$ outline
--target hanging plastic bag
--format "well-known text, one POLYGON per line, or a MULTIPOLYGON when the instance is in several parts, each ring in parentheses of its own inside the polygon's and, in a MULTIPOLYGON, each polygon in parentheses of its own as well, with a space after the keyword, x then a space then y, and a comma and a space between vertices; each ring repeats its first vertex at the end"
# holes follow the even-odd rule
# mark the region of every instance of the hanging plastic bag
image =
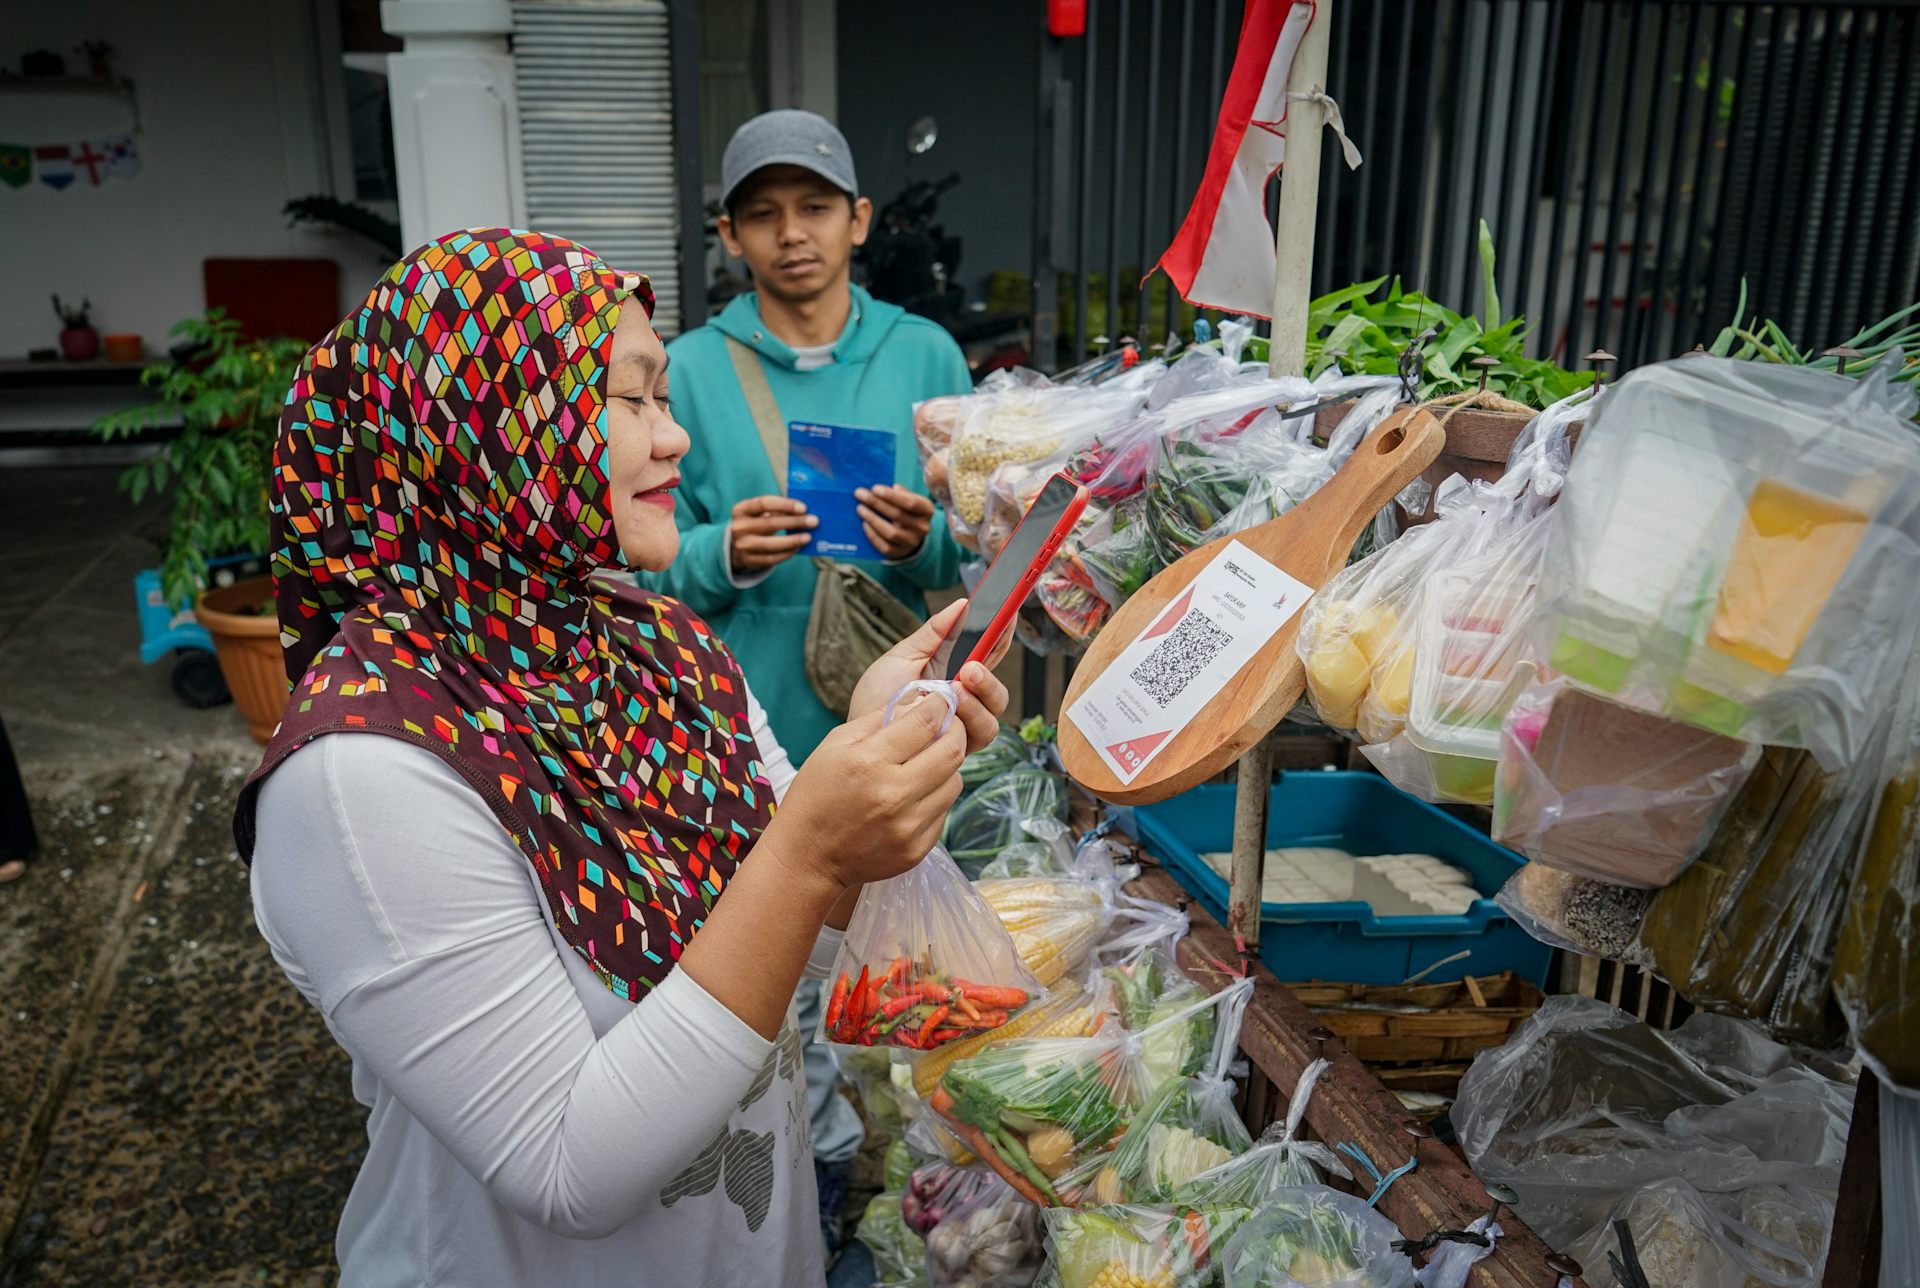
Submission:
MULTIPOLYGON (((924 1052, 1002 1026, 1041 996, 1042 988, 1023 964, 1003 925, 943 848, 936 846, 913 869, 864 888, 828 977, 833 981, 816 1040, 852 1046, 885 1046, 924 1052)), ((916 681, 891 700, 886 718, 911 691, 925 691, 947 701, 950 720, 958 704, 951 683, 916 681)))
POLYGON ((1857 380, 1796 366, 1705 358, 1644 366, 1620 379, 1589 421, 1561 503, 1562 521, 1548 551, 1544 583, 1552 588, 1537 627, 1549 666, 1627 706, 1747 741, 1811 749, 1828 770, 1855 762, 1905 662, 1886 642, 1914 638, 1920 601, 1920 438, 1913 431, 1915 392, 1891 379, 1904 360, 1897 352, 1857 380))
POLYGON ((1228 1288, 1410 1288, 1414 1280, 1414 1264, 1393 1245, 1400 1231, 1361 1199, 1320 1186, 1277 1191, 1232 1235, 1220 1260, 1228 1288))
POLYGON ((1252 984, 1240 981, 1170 1012, 1136 1033, 1107 1025, 1090 1038, 1046 1038, 995 1044, 950 1066, 928 1102, 963 1144, 1036 1204, 1057 1205, 1064 1200, 1055 1183, 1113 1144, 1137 1112, 1164 1084, 1208 1068, 1224 1070, 1252 984))
POLYGON ((1564 482, 1570 429, 1589 398, 1584 394, 1563 400, 1535 417, 1516 439, 1505 471, 1497 481, 1469 483, 1456 474, 1434 493, 1437 517, 1342 571, 1315 595, 1304 610, 1296 646, 1306 670, 1308 697, 1323 724, 1357 732, 1365 745, 1391 744, 1407 729, 1418 663, 1425 662, 1423 741, 1430 744, 1425 766, 1407 766, 1408 752, 1379 757, 1416 783, 1424 770, 1435 796, 1446 790, 1467 799, 1490 799, 1492 768, 1479 762, 1498 746, 1472 734, 1485 732, 1525 677, 1530 656, 1513 637, 1530 601, 1544 544, 1537 525, 1564 482), (1422 615, 1423 596, 1434 582, 1440 584, 1429 613, 1422 615), (1441 582, 1452 570, 1465 568, 1463 576, 1441 582))
POLYGON ((1048 1209, 1044 1214, 1050 1260, 1062 1288, 1124 1288, 1135 1285, 1157 1288, 1206 1288, 1220 1283, 1220 1252, 1252 1214, 1245 1208, 1162 1207, 1133 1205, 1072 1209, 1048 1209))
POLYGON ((926 1236, 925 1272, 931 1288, 1028 1288, 1040 1271, 1045 1253, 1039 1212, 998 1178, 989 1176, 988 1183, 960 1202, 926 1236))
POLYGON ((1031 877, 977 882, 975 888, 1000 917, 1023 961, 1043 987, 1051 987, 1070 973, 1077 976, 1114 916, 1113 891, 1102 884, 1067 877, 1031 877))
POLYGON ((1665 887, 1707 845, 1729 804, 1759 757, 1758 747, 1612 703, 1556 678, 1529 686, 1513 703, 1503 727, 1493 820, 1493 836, 1534 860, 1611 883, 1649 888, 1665 887))
POLYGON ((1009 846, 1029 839, 1024 825, 1030 820, 1049 819, 1065 823, 1069 810, 1069 796, 1064 778, 1037 766, 1021 765, 994 777, 953 808, 948 820, 942 842, 969 878, 978 876, 982 868, 1009 846))
POLYGON ((1069 1205, 1163 1204, 1174 1200, 1194 1178, 1228 1163, 1253 1145, 1234 1105, 1235 1086, 1231 1079, 1205 1073, 1167 1082, 1140 1110, 1113 1150, 1093 1155, 1059 1180, 1057 1187, 1069 1205))
POLYGON ((1833 958, 1833 988, 1862 1058, 1888 1083, 1909 1092, 1920 1091, 1920 658, 1911 659, 1903 692, 1891 719, 1886 752, 1867 789, 1874 798, 1872 819, 1863 834, 1857 866, 1833 958))
POLYGON ((1302 1071, 1283 1121, 1272 1124, 1245 1153, 1191 1179, 1174 1194, 1182 1202, 1260 1207, 1274 1194, 1289 1189, 1323 1184, 1328 1174, 1351 1180, 1351 1172, 1336 1152, 1321 1142, 1300 1138, 1299 1131, 1314 1089, 1331 1064, 1326 1059, 1316 1059, 1302 1071))
POLYGON ((906 1184, 903 1202, 903 1218, 908 1228, 923 1238, 940 1224, 960 1211, 977 1197, 1000 1187, 1000 1183, 989 1172, 936 1160, 913 1169, 906 1184))
POLYGON ((859 1093, 861 1104, 874 1125, 884 1136, 899 1137, 920 1110, 912 1086, 909 1068, 894 1061, 890 1050, 884 1047, 839 1046, 831 1049, 835 1064, 841 1074, 859 1093))
POLYGON ((1029 464, 1045 460, 1056 452, 1094 437, 1102 429, 1131 419, 1145 403, 1145 380, 1128 380, 1095 387, 1063 386, 1012 387, 964 399, 947 454, 948 483, 952 504, 948 517, 956 540, 969 549, 978 549, 978 532, 986 516, 989 483, 995 471, 1008 464, 1029 464))
POLYGON ((1112 610, 1165 564, 1148 509, 1158 460, 1172 452, 1203 455, 1219 467, 1208 472, 1213 484, 1203 499, 1196 491, 1184 503, 1170 502, 1159 514, 1166 541, 1188 534, 1195 518, 1204 512, 1206 528, 1244 503, 1251 491, 1264 504, 1279 485, 1304 495, 1332 473, 1319 464, 1325 453, 1289 441, 1279 431, 1279 408, 1313 401, 1313 387, 1298 379, 1220 373, 1218 360, 1193 353, 1184 356, 1157 392, 1178 392, 1164 402, 1153 401, 1146 415, 1103 436, 1097 447, 1060 465, 1089 488, 1090 504, 1037 585, 1039 603, 1067 635, 1082 643, 1091 640, 1112 610), (1191 372, 1210 373, 1176 386, 1176 380, 1191 372))
POLYGON ((1601 882, 1540 863, 1528 863, 1513 875, 1494 898, 1497 905, 1535 940, 1566 951, 1651 968, 1654 959, 1640 944, 1639 935, 1652 895, 1645 889, 1601 882))
POLYGON ((980 869, 975 883, 1024 878, 1069 878, 1078 875, 1070 828, 1064 822, 1051 818, 1022 820, 1021 829, 1029 838, 1009 845, 980 869))
POLYGON ((1678 1178, 1699 1189, 1724 1214, 1740 1220, 1744 1193, 1759 1187, 1776 1198, 1779 1190, 1810 1192, 1829 1205, 1837 1189, 1854 1088, 1814 1070, 1752 1023, 1698 1012, 1672 1032, 1658 1031, 1625 1012, 1593 999, 1556 994, 1503 1045, 1477 1053, 1450 1113, 1460 1144, 1481 1181, 1512 1186, 1520 1198, 1514 1206, 1529 1227, 1551 1246, 1569 1249, 1600 1225, 1623 1197, 1647 1185, 1678 1178))
POLYGON ((1493 801, 1502 723, 1516 699, 1538 673, 1528 632, 1542 558, 1553 518, 1552 511, 1518 525, 1482 555, 1436 572, 1415 595, 1411 633, 1412 681, 1404 732, 1386 744, 1362 748, 1372 763, 1401 789, 1428 801, 1490 805, 1493 801))

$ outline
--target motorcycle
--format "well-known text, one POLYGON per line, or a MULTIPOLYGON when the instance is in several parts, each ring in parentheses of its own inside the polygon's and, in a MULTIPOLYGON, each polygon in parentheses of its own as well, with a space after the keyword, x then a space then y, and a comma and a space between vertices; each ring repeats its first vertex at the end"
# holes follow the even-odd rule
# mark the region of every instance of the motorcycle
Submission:
MULTIPOLYGON (((961 181, 957 173, 935 180, 914 180, 880 209, 860 257, 868 290, 877 298, 891 302, 941 325, 959 344, 977 381, 997 369, 1025 366, 1029 361, 1028 320, 1023 314, 987 313, 983 304, 968 305, 963 288, 954 279, 961 257, 961 240, 936 221, 939 199, 961 181)), ((909 133, 909 155, 922 155, 932 148, 938 128, 931 118, 920 118, 909 133)))

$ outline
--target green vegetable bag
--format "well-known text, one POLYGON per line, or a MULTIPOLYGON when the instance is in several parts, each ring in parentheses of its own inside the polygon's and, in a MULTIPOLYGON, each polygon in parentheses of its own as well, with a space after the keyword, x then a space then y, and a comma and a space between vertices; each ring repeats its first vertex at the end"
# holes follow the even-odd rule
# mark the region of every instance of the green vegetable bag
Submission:
POLYGON ((1021 824, 1027 820, 1047 818, 1065 822, 1068 814, 1068 798, 1064 780, 1045 770, 1024 764, 994 777, 953 809, 946 826, 944 846, 969 879, 977 879, 985 865, 1012 844, 1031 839, 1021 824))

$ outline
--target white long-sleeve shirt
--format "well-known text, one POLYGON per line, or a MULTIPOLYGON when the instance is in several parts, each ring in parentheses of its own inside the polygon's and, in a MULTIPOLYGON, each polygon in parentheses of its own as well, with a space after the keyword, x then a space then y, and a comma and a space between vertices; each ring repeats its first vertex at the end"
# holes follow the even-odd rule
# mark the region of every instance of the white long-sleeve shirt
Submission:
MULTIPOLYGON (((750 1284, 819 1286, 824 1276, 798 1043, 790 1024, 770 1043, 679 970, 636 1005, 615 998, 554 928, 534 870, 478 795, 433 753, 383 735, 333 734, 316 740, 289 757, 261 786, 251 879, 256 919, 278 962, 352 1058, 354 1095, 369 1108, 369 1150, 342 1215, 336 1244, 345 1288, 750 1284)), ((794 773, 751 695, 751 724, 777 800, 794 773)), ((841 937, 825 929, 816 945, 808 974, 823 977, 841 937)))

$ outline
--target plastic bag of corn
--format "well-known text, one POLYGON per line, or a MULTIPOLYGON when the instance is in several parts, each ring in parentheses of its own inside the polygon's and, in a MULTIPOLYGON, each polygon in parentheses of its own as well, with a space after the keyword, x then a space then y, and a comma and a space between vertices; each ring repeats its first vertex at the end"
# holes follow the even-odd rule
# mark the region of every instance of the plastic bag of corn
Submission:
POLYGON ((1061 878, 1025 878, 977 882, 975 887, 1000 917, 1024 963, 1043 987, 1051 987, 1069 974, 1077 974, 1105 932, 1115 913, 1109 891, 1100 883, 1061 878))

